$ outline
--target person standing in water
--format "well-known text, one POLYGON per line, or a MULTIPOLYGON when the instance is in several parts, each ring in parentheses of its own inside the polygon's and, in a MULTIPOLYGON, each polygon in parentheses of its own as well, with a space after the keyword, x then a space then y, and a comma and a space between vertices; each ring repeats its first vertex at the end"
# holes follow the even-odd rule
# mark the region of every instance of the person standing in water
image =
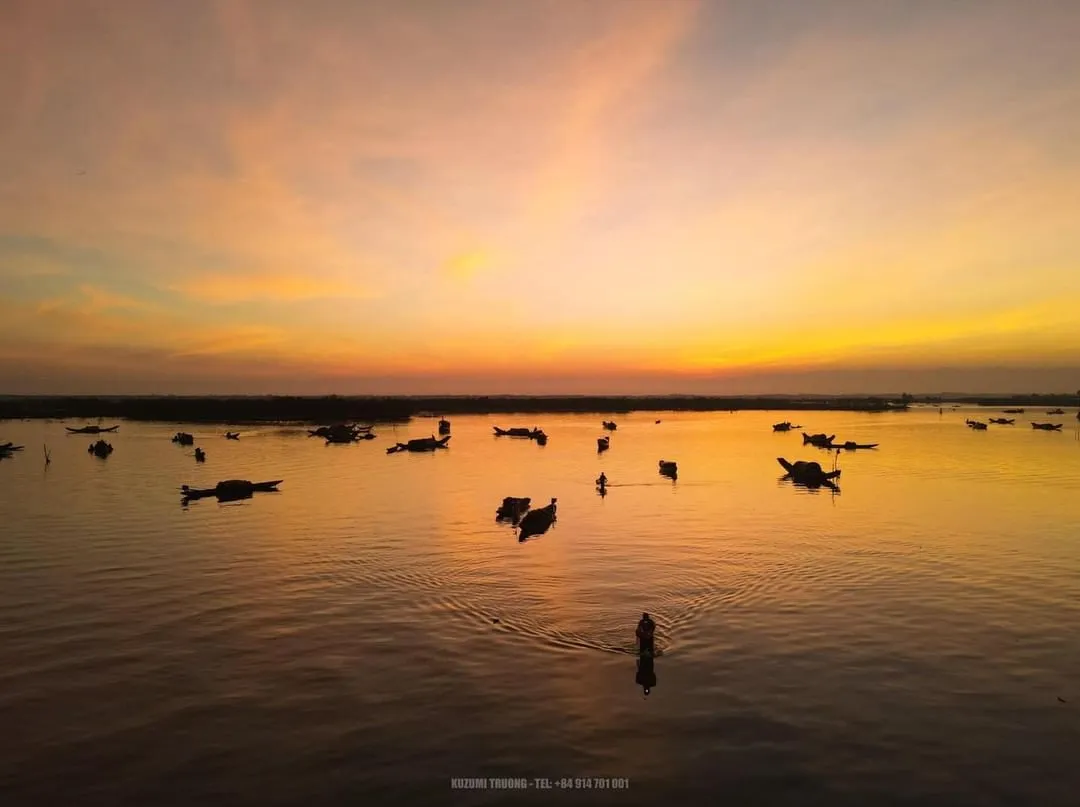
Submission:
POLYGON ((654 654, 654 644, 655 624, 647 612, 644 612, 637 626, 636 634, 638 642, 639 653, 651 656, 654 654))

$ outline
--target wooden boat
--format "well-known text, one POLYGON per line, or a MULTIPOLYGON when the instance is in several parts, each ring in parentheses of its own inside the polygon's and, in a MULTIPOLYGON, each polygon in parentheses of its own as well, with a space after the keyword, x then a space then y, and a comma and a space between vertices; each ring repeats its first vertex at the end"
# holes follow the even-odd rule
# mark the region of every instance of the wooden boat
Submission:
POLYGON ((114 450, 110 444, 103 440, 98 440, 98 441, 90 445, 88 449, 88 453, 91 453, 100 458, 107 458, 114 450))
POLYGON ((1033 429, 1051 431, 1058 431, 1062 429, 1063 424, 1057 424, 1032 422, 1033 429))
POLYGON ((501 505, 496 512, 496 521, 510 521, 516 526, 519 522, 522 516, 528 511, 532 499, 528 497, 505 497, 501 505))
POLYGON ((1064 410, 1058 408, 1055 409, 1049 410, 1045 414, 1052 415, 1061 415, 1065 414, 1064 410))
POLYGON ((205 452, 200 448, 196 448, 194 454, 195 460, 198 462, 205 462, 206 456, 205 452))
POLYGON ((537 439, 542 436, 546 438, 546 436, 542 430, 538 428, 529 429, 520 427, 505 429, 498 427, 493 427, 496 436, 507 436, 533 439, 537 439))
POLYGON ((365 432, 363 433, 335 433, 326 437, 326 441, 327 445, 334 444, 348 444, 365 440, 372 440, 377 437, 371 432, 365 432))
POLYGON ((250 498, 254 492, 277 492, 277 487, 284 480, 278 480, 255 483, 245 480, 226 480, 218 483, 214 488, 206 489, 195 489, 185 485, 180 488, 184 501, 195 500, 208 497, 216 497, 221 501, 231 501, 250 498))
POLYGON ((194 437, 191 433, 178 432, 173 436, 172 441, 182 446, 194 445, 194 437))
POLYGON ((877 448, 879 444, 859 444, 852 441, 847 441, 841 444, 831 444, 826 448, 840 450, 850 450, 873 449, 877 448))
POLYGON ((1015 423, 1015 419, 1007 418, 990 418, 989 421, 991 424, 1004 425, 1012 425, 1015 423))
POLYGON ((786 432, 791 430, 795 428, 801 428, 801 426, 794 425, 790 422, 785 421, 781 423, 773 424, 773 432, 786 432))
POLYGON ((233 440, 239 440, 239 432, 226 432, 224 436, 226 439, 233 440))
POLYGON ((789 477, 794 482, 813 486, 823 484, 840 477, 841 473, 839 469, 827 472, 816 462, 797 461, 792 463, 783 458, 778 457, 777 460, 786 472, 785 478, 789 477))
POLYGON ((835 439, 835 435, 826 435, 822 433, 810 435, 802 432, 803 444, 808 444, 820 447, 831 447, 834 439, 835 439))
POLYGON ((667 476, 673 479, 677 477, 678 470, 676 462, 671 461, 659 460, 659 473, 662 475, 667 476))
POLYGON ((447 447, 450 435, 438 439, 433 436, 426 438, 413 439, 405 443, 397 443, 393 446, 387 449, 387 454, 397 453, 402 451, 415 452, 425 452, 447 447))
MULTIPOLYGON (((360 434, 372 432, 373 426, 359 426, 351 424, 340 423, 328 426, 323 426, 308 431, 309 437, 320 437, 327 438, 331 436, 344 436, 349 435, 354 436, 360 434)), ((340 439, 334 442, 342 442, 340 439)))
POLYGON ((92 425, 78 428, 65 427, 68 432, 74 434, 98 434, 116 432, 120 426, 105 427, 93 426, 92 425))
POLYGON ((1003 413, 1008 414, 1022 414, 1026 411, 1022 408, 1015 408, 1011 409, 1007 409, 1003 410, 1003 413))
POLYGON ((451 429, 451 424, 449 420, 444 418, 439 421, 438 425, 439 435, 446 435, 450 433, 451 429))
POLYGON ((616 423, 612 421, 602 421, 602 428, 606 430, 613 431, 617 429, 616 423))
POLYGON ((7 443, 0 445, 0 459, 3 459, 12 457, 14 453, 23 450, 24 446, 20 445, 15 445, 11 442, 7 442, 7 443))
POLYGON ((986 423, 975 421, 968 421, 967 424, 971 429, 976 430, 986 430, 988 427, 986 423))
POLYGON ((607 450, 610 446, 610 438, 606 437, 602 437, 597 439, 598 452, 602 452, 607 450))
POLYGON ((556 522, 556 498, 552 498, 550 504, 542 508, 531 510, 524 515, 520 522, 520 530, 519 541, 524 541, 531 536, 544 534, 556 522))

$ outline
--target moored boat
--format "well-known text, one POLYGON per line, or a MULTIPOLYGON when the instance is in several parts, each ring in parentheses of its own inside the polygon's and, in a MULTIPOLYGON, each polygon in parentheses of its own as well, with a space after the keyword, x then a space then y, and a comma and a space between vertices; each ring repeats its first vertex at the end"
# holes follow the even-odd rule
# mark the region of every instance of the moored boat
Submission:
POLYGON ((1003 410, 1003 413, 1008 414, 1022 414, 1026 411, 1022 408, 1014 408, 1008 409, 1003 410))
POLYGON ((617 429, 617 424, 612 421, 602 421, 602 428, 606 430, 613 431, 617 429))
POLYGON ((804 432, 802 434, 804 445, 808 444, 819 447, 831 447, 836 435, 826 435, 823 433, 809 435, 804 432))
POLYGON ((610 438, 606 437, 602 437, 597 439, 598 452, 602 452, 607 450, 610 446, 610 438))
POLYGON ((439 420, 438 426, 439 434, 444 435, 449 434, 451 430, 451 424, 449 420, 444 418, 439 420))
POLYGON ((496 521, 510 521, 516 526, 523 515, 528 511, 531 501, 531 497, 505 497, 501 505, 496 512, 496 521))
POLYGON ((545 533, 556 521, 556 511, 557 499, 553 497, 547 506, 529 511, 521 518, 519 541, 524 541, 529 537, 545 533))
POLYGON ((110 444, 103 440, 99 440, 89 446, 88 453, 91 453, 100 458, 107 458, 114 450, 110 444))
POLYGON ((172 441, 182 446, 194 445, 194 437, 192 434, 184 432, 178 432, 173 436, 172 441))
POLYGON ((789 421, 778 423, 772 426, 774 432, 785 432, 799 428, 802 426, 794 425, 789 421))
POLYGON ((239 432, 226 432, 224 436, 226 439, 233 440, 239 440, 239 432))
POLYGON ((677 477, 678 471, 677 463, 673 461, 660 460, 658 464, 660 474, 674 479, 677 477))
POLYGON ((116 432, 120 425, 116 425, 111 427, 101 427, 92 425, 78 428, 65 427, 68 432, 74 434, 98 434, 116 432))
POLYGON ((206 455, 204 450, 200 448, 196 448, 194 454, 195 460, 198 462, 205 462, 206 458, 206 455))
POLYGON ((1051 415, 1061 415, 1065 414, 1064 410, 1060 408, 1056 408, 1047 411, 1046 414, 1051 415))
POLYGON ((797 461, 793 463, 779 457, 776 459, 786 473, 785 477, 797 483, 812 486, 822 485, 840 477, 841 473, 839 469, 827 472, 816 462, 797 461))
POLYGON ((397 443, 393 446, 387 449, 387 454, 397 453, 405 451, 410 452, 424 452, 447 448, 447 444, 450 439, 450 435, 440 438, 431 437, 414 439, 404 443, 397 443))
POLYGON ((1007 418, 990 418, 989 421, 991 424, 1004 425, 1011 425, 1015 424, 1015 419, 1007 418))
POLYGON ((1053 424, 1048 422, 1044 423, 1034 422, 1032 424, 1033 429, 1049 431, 1058 431, 1062 429, 1063 424, 1053 424))
POLYGON ((226 480, 218 483, 214 488, 204 489, 194 489, 185 484, 181 488, 181 493, 185 501, 215 496, 221 501, 229 501, 250 498, 254 492, 277 492, 277 488, 283 480, 277 480, 255 483, 245 480, 226 480))

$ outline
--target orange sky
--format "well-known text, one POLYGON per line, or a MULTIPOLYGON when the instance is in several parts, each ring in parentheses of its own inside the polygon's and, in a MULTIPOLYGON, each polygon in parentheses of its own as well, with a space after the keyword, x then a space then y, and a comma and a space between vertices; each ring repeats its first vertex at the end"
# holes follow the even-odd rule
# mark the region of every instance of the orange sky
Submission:
POLYGON ((8 0, 0 39, 0 392, 642 392, 1065 391, 1080 385, 1080 3, 954 2, 945 3, 622 0, 210 2, 8 0))

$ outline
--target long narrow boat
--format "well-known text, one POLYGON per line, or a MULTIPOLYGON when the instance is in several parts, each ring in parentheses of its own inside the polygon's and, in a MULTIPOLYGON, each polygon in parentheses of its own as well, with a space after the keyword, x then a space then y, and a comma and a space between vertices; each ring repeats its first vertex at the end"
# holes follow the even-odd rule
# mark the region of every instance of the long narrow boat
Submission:
POLYGON ((1055 409, 1049 410, 1045 414, 1052 415, 1061 415, 1065 414, 1064 410, 1058 408, 1055 409))
POLYGON ((1011 409, 1007 409, 1003 410, 1003 413, 1008 414, 1022 414, 1026 411, 1022 408, 1015 408, 1011 409))
POLYGON ((774 432, 785 432, 802 427, 798 425, 794 425, 789 421, 778 423, 772 426, 774 432))
POLYGON ((971 429, 976 430, 986 430, 988 427, 986 423, 975 421, 968 421, 967 424, 971 429))
POLYGON ((496 436, 504 436, 519 437, 535 439, 540 435, 544 434, 542 430, 538 428, 531 429, 520 427, 516 427, 508 429, 503 429, 497 426, 493 428, 496 436))
POLYGON ((118 431, 119 425, 105 428, 107 427, 91 426, 93 425, 78 428, 64 427, 68 432, 74 434, 98 434, 114 432, 118 431))
POLYGON ((844 450, 876 449, 880 444, 859 444, 852 441, 847 441, 841 444, 836 443, 820 447, 831 449, 844 450))
POLYGON ((1049 431, 1058 431, 1062 429, 1063 424, 1053 424, 1048 422, 1044 423, 1033 422, 1032 425, 1033 429, 1049 431))
POLYGON ((811 435, 809 435, 804 432, 802 434, 804 445, 808 444, 816 446, 822 446, 827 447, 831 446, 835 438, 835 434, 831 435, 826 435, 822 433, 811 435))
POLYGON ((426 438, 413 439, 405 443, 399 443, 387 449, 387 454, 391 454, 405 451, 410 452, 422 452, 433 451, 437 449, 445 449, 450 439, 450 435, 437 439, 433 436, 426 438))
POLYGON ((1007 418, 990 418, 989 421, 991 424, 1004 425, 1011 425, 1015 424, 1015 419, 1007 418))
POLYGON ((226 480, 218 483, 214 488, 204 489, 194 489, 185 484, 181 488, 181 493, 184 500, 195 500, 208 497, 216 497, 221 501, 229 501, 250 498, 254 492, 277 492, 277 487, 284 480, 277 480, 254 483, 247 480, 226 480))

